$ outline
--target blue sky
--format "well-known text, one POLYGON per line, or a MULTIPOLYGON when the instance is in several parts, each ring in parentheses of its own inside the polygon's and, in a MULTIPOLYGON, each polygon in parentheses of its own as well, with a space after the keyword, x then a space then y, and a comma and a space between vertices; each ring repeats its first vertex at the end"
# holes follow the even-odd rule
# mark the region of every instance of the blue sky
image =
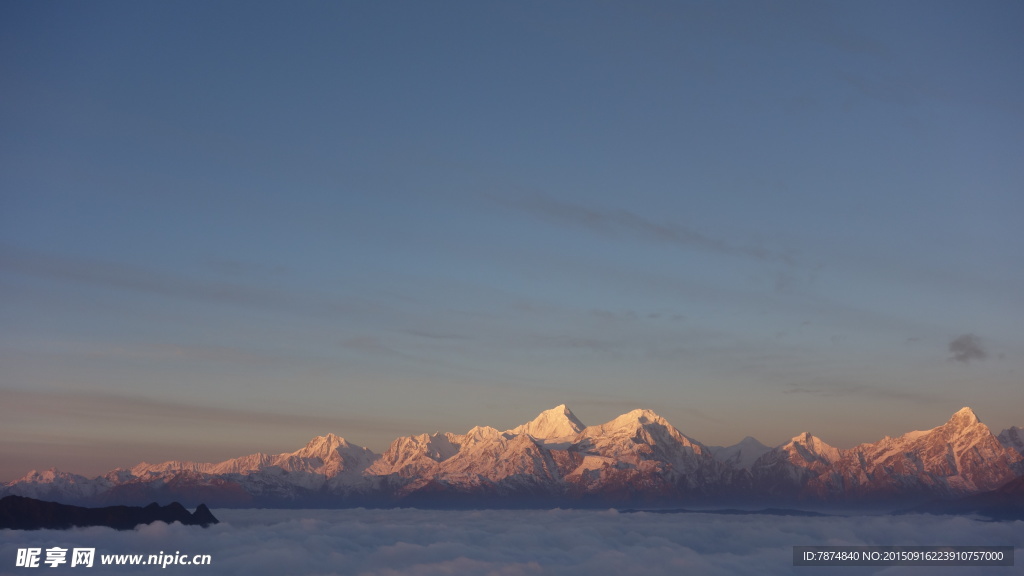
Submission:
POLYGON ((216 460, 258 451, 294 451, 313 435, 332 431, 380 452, 397 435, 484 425, 510 428, 564 402, 586 423, 599 423, 636 407, 653 408, 687 434, 708 444, 732 444, 748 434, 775 445, 806 429, 842 447, 937 424, 967 404, 994 430, 1024 423, 1024 268, 1021 263, 1024 166, 1023 6, 1015 2, 950 3, 710 2, 298 2, 15 2, 0 6, 0 399, 0 480, 19 476, 32 467, 94 473, 146 459, 216 460))

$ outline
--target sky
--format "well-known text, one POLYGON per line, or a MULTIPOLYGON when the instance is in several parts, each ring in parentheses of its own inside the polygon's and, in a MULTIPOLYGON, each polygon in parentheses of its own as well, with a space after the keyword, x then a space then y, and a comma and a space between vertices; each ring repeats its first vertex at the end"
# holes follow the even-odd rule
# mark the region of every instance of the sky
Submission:
MULTIPOLYGON (((220 523, 207 528, 157 522, 124 532, 102 527, 31 531, 6 530, 0 545, 0 558, 14 566, 18 548, 95 548, 94 562, 88 574, 153 574, 154 566, 104 566, 103 555, 136 555, 192 559, 207 554, 212 570, 224 575, 282 575, 437 576, 455 574, 499 576, 588 575, 612 573, 641 573, 652 576, 696 573, 709 576, 835 574, 846 576, 925 576, 937 573, 934 566, 793 567, 793 546, 1012 546, 1019 550, 1024 543, 1020 522, 982 522, 967 518, 923 515, 830 517, 817 518, 756 515, 619 513, 615 510, 449 511, 405 509, 381 510, 213 510, 220 523)), ((1024 574, 1018 557, 1014 567, 943 566, 941 575, 1024 574)), ((199 568, 169 564, 168 573, 186 573, 199 568)))
POLYGON ((1024 230, 1024 74, 1024 6, 1017 2, 313 2, 15 2, 0 7, 0 481, 51 467, 91 475, 149 460, 217 461, 256 452, 290 452, 328 431, 381 453, 396 436, 487 425, 506 430, 564 402, 587 424, 599 424, 635 408, 652 408, 689 436, 709 445, 730 445, 749 435, 773 446, 807 430, 839 448, 939 425, 966 405, 995 431, 1024 423, 1024 230))

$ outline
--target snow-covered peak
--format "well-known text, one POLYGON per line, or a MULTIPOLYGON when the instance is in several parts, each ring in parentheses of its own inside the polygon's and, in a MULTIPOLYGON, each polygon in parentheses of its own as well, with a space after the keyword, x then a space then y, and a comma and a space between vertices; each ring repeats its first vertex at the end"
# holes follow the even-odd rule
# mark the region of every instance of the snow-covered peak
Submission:
POLYGON ((187 461, 182 461, 172 460, 154 464, 149 463, 144 461, 134 466, 130 469, 130 473, 135 476, 141 477, 147 474, 159 474, 172 471, 203 471, 213 465, 208 463, 199 463, 187 461))
POLYGON ((422 456, 435 461, 441 461, 450 457, 458 452, 458 447, 452 444, 448 436, 437 433, 430 435, 425 433, 415 436, 401 437, 394 440, 388 450, 381 456, 383 461, 392 463, 415 456, 422 456))
POLYGON ((563 404, 543 412, 530 422, 519 426, 506 432, 513 435, 526 434, 538 440, 547 440, 564 438, 574 436, 584 429, 584 424, 563 404))
POLYGON ((22 478, 8 483, 0 483, 0 496, 10 494, 53 501, 92 497, 101 491, 110 488, 112 483, 101 477, 90 479, 77 474, 62 472, 54 467, 44 471, 32 470, 22 478))
POLYGON ((985 424, 981 423, 971 408, 965 407, 953 414, 945 424, 929 431, 927 435, 922 436, 921 440, 928 441, 932 438, 941 439, 942 442, 955 442, 962 445, 970 445, 979 442, 998 442, 990 430, 985 424))
POLYGON ((319 458, 326 461, 332 453, 336 453, 341 448, 348 448, 352 446, 343 438, 332 433, 322 436, 318 436, 309 441, 305 447, 293 453, 294 456, 305 458, 319 458))
POLYGON ((816 442, 820 442, 820 439, 819 439, 809 432, 801 432, 792 438, 786 445, 787 446, 795 444, 812 444, 816 442))
POLYGON ((414 437, 415 446, 419 447, 422 446, 422 450, 425 455, 430 458, 437 461, 441 461, 450 457, 458 452, 458 448, 452 444, 447 436, 437 432, 431 435, 425 433, 418 436, 414 437))
POLYGON ((965 407, 953 414, 947 422, 940 426, 929 430, 920 430, 908 432, 897 438, 886 437, 878 442, 861 445, 855 449, 862 451, 875 451, 880 448, 885 453, 896 454, 912 446, 944 446, 950 443, 954 443, 960 447, 976 445, 980 442, 985 443, 992 443, 994 436, 985 424, 981 423, 971 408, 965 407))
POLYGON ((290 473, 324 475, 333 482, 338 481, 338 476, 356 477, 377 459, 377 455, 368 449, 350 443, 333 433, 313 438, 305 447, 293 453, 275 456, 267 463, 290 473))
POLYGON ((118 468, 111 470, 101 477, 112 483, 119 483, 124 482, 134 477, 130 469, 118 468))
POLYGON ((834 462, 839 460, 841 456, 839 449, 829 445, 820 439, 807 432, 804 432, 790 439, 792 440, 781 448, 790 453, 791 457, 796 456, 807 462, 811 462, 815 460, 822 460, 826 462, 834 462))
POLYGON ((634 409, 623 416, 634 419, 643 423, 652 422, 666 422, 664 418, 657 414, 653 411, 648 409, 634 409))
POLYGON ((424 433, 416 436, 400 437, 394 440, 386 452, 377 459, 364 473, 368 475, 381 475, 396 474, 407 477, 424 474, 436 466, 438 462, 442 462, 458 453, 459 448, 451 441, 452 435, 437 433, 430 435, 424 433))
POLYGON ((684 435, 666 420, 651 410, 643 409, 637 409, 622 415, 604 424, 586 427, 577 437, 577 441, 584 438, 597 439, 635 439, 642 442, 654 444, 663 443, 677 443, 687 446, 693 446, 696 451, 703 452, 707 449, 698 442, 684 435))
POLYGON ((41 472, 34 469, 30 471, 22 478, 14 481, 14 483, 21 482, 50 483, 54 482, 57 479, 66 476, 66 474, 53 467, 41 472))
POLYGON ((750 469, 759 457, 770 451, 770 447, 764 445, 753 437, 747 436, 737 444, 726 447, 708 447, 712 454, 717 460, 727 463, 737 468, 750 469))
POLYGON ((955 413, 953 415, 947 423, 947 425, 954 425, 961 428, 969 426, 980 422, 973 410, 969 407, 963 407, 955 413))
POLYGON ((483 440, 497 438, 501 433, 496 429, 489 426, 475 426, 466 433, 465 438, 473 440, 483 440))
POLYGON ((485 443, 497 439, 502 436, 501 432, 494 428, 489 426, 475 426, 465 434, 456 434, 450 433, 446 434, 447 439, 461 450, 475 445, 481 443, 485 443))
POLYGON ((651 410, 645 409, 635 409, 618 417, 607 423, 597 426, 588 427, 587 430, 593 429, 601 433, 606 434, 618 431, 632 432, 646 424, 660 424, 667 427, 672 427, 666 420, 651 410))
POLYGON ((639 409, 624 414, 604 424, 586 427, 574 440, 575 450, 588 455, 577 471, 592 470, 609 462, 615 462, 617 466, 637 467, 652 466, 666 466, 677 473, 689 474, 699 470, 709 471, 721 466, 710 454, 705 446, 683 434, 663 418, 650 410, 639 409))

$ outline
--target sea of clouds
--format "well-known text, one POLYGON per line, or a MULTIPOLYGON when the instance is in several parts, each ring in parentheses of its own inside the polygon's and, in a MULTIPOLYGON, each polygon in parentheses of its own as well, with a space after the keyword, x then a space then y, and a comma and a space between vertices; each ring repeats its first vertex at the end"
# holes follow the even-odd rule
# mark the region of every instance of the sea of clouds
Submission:
MULTIPOLYGON (((935 567, 845 567, 830 569, 792 566, 793 545, 1001 545, 1024 546, 1024 522, 983 522, 965 518, 922 515, 833 517, 795 517, 747 515, 623 513, 612 510, 454 511, 353 509, 349 510, 214 510, 221 523, 206 529, 159 522, 123 532, 97 527, 58 531, 0 531, 0 574, 147 574, 186 575, 201 574, 271 576, 290 575, 581 575, 604 574, 684 575, 857 574, 935 574, 935 567), (97 555, 95 567, 15 567, 18 548, 49 548, 96 547, 97 555), (211 566, 182 566, 100 567, 99 554, 155 554, 179 552, 186 555, 211 554, 211 566)), ((1018 558, 1015 566, 992 568, 948 567, 937 570, 941 574, 1024 574, 1024 558, 1018 558)))

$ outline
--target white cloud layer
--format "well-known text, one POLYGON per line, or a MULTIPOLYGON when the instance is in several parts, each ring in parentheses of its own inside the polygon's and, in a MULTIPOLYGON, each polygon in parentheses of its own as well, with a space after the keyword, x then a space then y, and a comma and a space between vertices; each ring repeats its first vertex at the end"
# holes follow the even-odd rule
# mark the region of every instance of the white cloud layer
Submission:
MULTIPOLYGON (((14 567, 18 547, 97 547, 97 562, 93 568, 38 568, 44 574, 68 573, 95 576, 106 574, 331 575, 563 575, 619 574, 670 575, 737 575, 822 574, 822 568, 792 567, 793 545, 1010 545, 1024 548, 1024 522, 1004 523, 977 522, 966 518, 912 515, 814 518, 696 514, 624 514, 613 511, 448 511, 351 509, 347 510, 214 510, 223 523, 207 529, 158 523, 122 533, 101 527, 65 531, 1 531, 0 574, 35 573, 33 569, 14 567), (99 566, 99 554, 154 554, 175 552, 212 555, 212 566, 145 566, 132 568, 99 566)), ((844 575, 880 574, 885 575, 931 574, 933 567, 846 567, 833 570, 844 575)), ((1020 558, 1013 568, 943 568, 942 575, 983 574, 1024 574, 1024 563, 1020 558)))

